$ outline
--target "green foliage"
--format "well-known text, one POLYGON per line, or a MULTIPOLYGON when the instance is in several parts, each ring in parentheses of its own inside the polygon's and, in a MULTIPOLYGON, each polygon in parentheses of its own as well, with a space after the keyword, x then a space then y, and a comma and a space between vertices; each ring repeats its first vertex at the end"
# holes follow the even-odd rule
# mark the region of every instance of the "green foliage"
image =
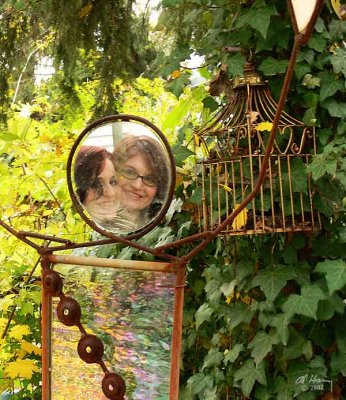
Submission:
MULTIPOLYGON (((316 126, 317 154, 307 168, 300 158, 292 161, 293 191, 306 192, 307 188, 303 170, 310 173, 315 184, 316 203, 324 228, 313 234, 296 234, 220 239, 192 261, 189 269, 186 301, 181 399, 226 399, 239 397, 255 399, 314 399, 333 388, 336 397, 346 382, 344 356, 345 322, 345 232, 346 182, 345 177, 346 84, 344 39, 346 30, 346 22, 338 20, 325 5, 310 41, 300 52, 286 107, 289 113, 308 124, 316 126), (313 377, 322 380, 322 384, 312 383, 313 377)), ((163 2, 166 21, 180 18, 179 30, 185 32, 185 43, 178 31, 171 72, 177 69, 177 56, 180 46, 189 42, 190 49, 206 57, 208 69, 212 75, 219 62, 226 64, 231 78, 239 74, 250 50, 257 69, 268 78, 274 97, 278 98, 293 42, 293 34, 285 2, 260 1, 238 2, 163 2), (228 53, 221 50, 238 46, 243 50, 239 53, 228 53), (184 26, 184 17, 190 22, 184 26)), ((185 200, 192 205, 200 204, 202 192, 188 184, 185 190, 185 200)), ((189 108, 181 98, 181 114, 177 114, 177 124, 181 126, 189 108)), ((206 109, 200 114, 199 127, 210 118, 207 97, 203 101, 206 109)), ((189 158, 184 162, 182 152, 177 148, 182 168, 189 169, 189 158)), ((192 140, 187 128, 182 147, 192 140)), ((177 25, 167 23, 168 29, 174 31, 177 25)), ((181 63, 187 57, 182 52, 181 63)))
MULTIPOLYGON (((91 81, 74 87, 79 106, 60 91, 60 73, 49 81, 36 88, 36 96, 32 102, 15 104, 13 117, 8 120, 7 128, 2 128, 0 135, 0 148, 2 184, 0 188, 0 210, 1 220, 17 231, 36 232, 80 242, 91 239, 91 230, 84 225, 73 206, 67 189, 66 174, 66 164, 68 155, 74 141, 90 120, 96 100, 97 83, 91 81)), ((39 254, 32 248, 1 228, 0 271, 1 280, 0 297, 0 374, 0 392, 13 386, 19 390, 18 397, 41 398, 40 353, 28 351, 28 344, 40 346, 40 308, 41 302, 39 254), (25 332, 22 337, 15 329, 25 332)), ((112 82, 124 93, 118 103, 119 110, 143 116, 160 126, 167 110, 175 104, 175 97, 165 92, 162 80, 156 79, 151 81, 142 77, 135 80, 131 86, 119 80, 112 82), (154 119, 151 115, 156 110, 154 119)), ((152 241, 161 243, 171 240, 170 232, 152 233, 152 241)), ((100 249, 105 257, 109 256, 109 249, 105 248, 100 249)), ((42 239, 32 239, 42 246, 42 239)))
POLYGON ((35 68, 46 57, 54 61, 55 71, 62 71, 60 88, 71 97, 77 97, 74 91, 75 85, 92 79, 98 81, 94 114, 96 116, 114 113, 118 96, 112 83, 116 77, 130 80, 148 71, 148 66, 155 54, 154 45, 150 42, 148 13, 138 13, 134 1, 113 0, 97 2, 91 2, 86 0, 72 1, 60 0, 44 1, 17 1, 7 0, 1 2, 0 11, 2 17, 0 21, 0 34, 2 38, 0 49, 0 68, 1 84, 0 97, 1 117, 3 121, 8 113, 8 105, 13 99, 17 84, 24 87, 19 93, 20 100, 26 102, 34 97, 35 68))

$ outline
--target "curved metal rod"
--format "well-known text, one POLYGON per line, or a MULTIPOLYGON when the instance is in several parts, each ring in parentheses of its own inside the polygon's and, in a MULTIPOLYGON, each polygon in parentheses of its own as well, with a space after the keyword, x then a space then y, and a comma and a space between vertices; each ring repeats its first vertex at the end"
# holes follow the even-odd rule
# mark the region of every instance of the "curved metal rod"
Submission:
POLYGON ((39 252, 41 246, 38 245, 30 240, 26 238, 26 235, 21 233, 21 232, 16 230, 1 220, 0 221, 0 226, 1 226, 6 230, 16 237, 35 249, 39 252))

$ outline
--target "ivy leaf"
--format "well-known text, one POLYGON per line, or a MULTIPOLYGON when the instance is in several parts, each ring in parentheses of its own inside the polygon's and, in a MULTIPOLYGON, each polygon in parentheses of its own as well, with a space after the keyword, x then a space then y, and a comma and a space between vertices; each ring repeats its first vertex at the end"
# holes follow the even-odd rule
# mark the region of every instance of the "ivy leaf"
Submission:
POLYGON ((234 290, 237 283, 237 280, 235 279, 230 282, 225 283, 221 286, 221 290, 223 294, 227 297, 230 297, 234 294, 234 290))
POLYGON ((234 363, 239 356, 240 352, 244 349, 244 345, 241 343, 237 343, 231 349, 227 351, 224 357, 224 363, 226 366, 228 362, 233 363, 234 363))
POLYGON ((288 325, 290 321, 286 314, 282 313, 279 314, 275 314, 270 320, 270 326, 272 326, 277 329, 276 330, 276 335, 279 341, 280 340, 286 346, 289 338, 289 330, 288 325))
POLYGON ((338 231, 339 235, 339 241, 342 243, 346 243, 346 226, 343 226, 339 227, 338 231))
POLYGON ((285 286, 286 282, 294 276, 292 270, 285 266, 281 266, 270 270, 266 269, 261 270, 258 274, 253 280, 253 287, 259 286, 266 296, 267 300, 271 302, 275 300, 281 289, 285 286))
POLYGON ((310 355, 311 351, 311 342, 303 335, 294 329, 290 329, 290 338, 287 345, 284 350, 283 354, 285 359, 292 360, 297 358, 303 355, 308 354, 310 355))
POLYGON ((331 295, 331 296, 324 300, 320 300, 317 313, 317 317, 319 321, 322 320, 326 321, 330 319, 331 319, 335 312, 340 313, 338 314, 343 314, 345 308, 345 304, 344 304, 342 299, 335 293, 331 295))
POLYGON ((229 55, 226 60, 226 62, 230 76, 241 76, 243 73, 244 65, 246 61, 245 57, 242 54, 238 53, 233 55, 229 55))
POLYGON ((248 348, 252 350, 251 355, 254 359, 257 366, 271 350, 273 345, 277 343, 278 342, 274 338, 263 331, 259 331, 255 336, 253 340, 249 343, 248 348))
POLYGON ((242 323, 248 324, 253 316, 253 312, 251 310, 250 311, 248 306, 241 302, 236 302, 238 303, 233 304, 231 309, 229 312, 229 329, 233 329, 242 323))
POLYGON ((213 311, 209 306, 207 303, 203 303, 196 312, 195 316, 196 322, 196 329, 198 329, 201 324, 206 321, 209 321, 213 311))
POLYGON ((329 158, 324 154, 318 154, 313 157, 313 161, 307 166, 307 171, 312 173, 312 178, 316 181, 320 178, 326 173, 328 173, 332 175, 334 175, 336 170, 337 165, 337 161, 338 160, 329 158))
POLYGON ((337 376, 340 372, 344 377, 346 374, 346 344, 344 339, 337 338, 337 344, 338 350, 332 354, 331 361, 331 369, 334 375, 337 376))
POLYGON ((346 76, 346 52, 344 49, 340 49, 340 48, 336 50, 336 54, 332 56, 331 57, 330 59, 331 63, 333 66, 334 71, 336 74, 341 72, 344 76, 345 78, 346 76))
POLYGON ((279 60, 275 59, 272 57, 268 57, 260 64, 258 69, 265 75, 267 76, 280 74, 285 72, 288 64, 288 60, 279 60))
POLYGON ((256 366, 253 360, 251 359, 245 362, 243 366, 242 366, 235 372, 234 377, 234 382, 241 381, 241 388, 245 396, 249 396, 251 392, 256 381, 263 385, 267 384, 264 365, 261 363, 256 366))
POLYGON ((343 187, 345 190, 346 188, 346 177, 345 172, 336 172, 336 177, 339 181, 343 187))
POLYGON ((339 102, 334 99, 328 98, 322 105, 323 107, 327 109, 329 113, 332 117, 345 118, 346 116, 346 103, 339 102))
POLYGON ((240 28, 248 25, 255 30, 257 30, 265 38, 266 38, 269 25, 270 21, 272 15, 278 15, 278 14, 275 8, 271 6, 265 7, 253 8, 248 11, 238 18, 236 22, 236 28, 240 28))
POLYGON ((212 96, 208 96, 202 101, 205 108, 208 108, 211 112, 216 110, 219 106, 219 105, 212 96))
POLYGON ((24 360, 19 360, 12 362, 8 363, 4 370, 6 376, 7 376, 12 379, 14 379, 18 377, 23 378, 31 379, 34 372, 39 372, 40 370, 35 364, 35 360, 26 359, 24 360))
POLYGON ((297 77, 299 81, 302 77, 311 72, 311 69, 309 65, 305 64, 297 64, 295 68, 295 74, 297 77))
POLYGON ((167 83, 167 87, 178 99, 183 92, 185 87, 190 83, 189 77, 185 76, 187 75, 182 75, 177 78, 178 79, 173 79, 167 83))
POLYGON ((344 88, 344 83, 334 75, 327 73, 322 75, 321 79, 320 100, 321 102, 325 100, 326 98, 331 97, 338 91, 342 91, 344 88))
POLYGON ((327 282, 329 293, 332 294, 337 290, 341 289, 346 283, 346 264, 341 258, 336 260, 326 260, 323 262, 318 263, 315 269, 318 272, 324 274, 327 282))
POLYGON ((175 146, 173 146, 172 150, 174 154, 175 158, 176 164, 178 167, 182 167, 183 163, 189 156, 195 154, 185 146, 177 145, 175 146))
POLYGON ((303 315, 311 318, 316 319, 316 314, 319 301, 326 298, 325 294, 320 287, 312 285, 310 286, 305 286, 301 288, 301 295, 294 294, 290 295, 286 302, 283 305, 283 310, 288 316, 292 316, 295 314, 303 315))
MULTIPOLYGON (((302 390, 304 386, 308 389, 311 384, 309 381, 311 377, 319 379, 328 379, 328 376, 326 374, 327 370, 323 356, 315 356, 308 364, 303 362, 299 359, 293 361, 289 368, 288 375, 288 380, 289 382, 295 390, 296 393, 302 390)), ((313 398, 316 399, 315 395, 313 398)))
POLYGON ((320 86, 320 78, 314 77, 314 76, 310 74, 306 74, 303 79, 302 84, 302 85, 307 87, 309 89, 313 89, 317 86, 320 86))
POLYGON ((277 394, 276 400, 292 400, 293 396, 292 397, 293 392, 292 387, 283 377, 280 376, 275 379, 274 384, 274 390, 277 394))
POLYGON ((326 47, 326 40, 320 35, 313 35, 309 41, 309 45, 308 43, 309 48, 313 49, 318 52, 320 52, 320 53, 324 51, 326 47))
POLYGON ((209 279, 205 287, 205 290, 207 294, 207 297, 210 302, 210 304, 218 303, 221 295, 220 281, 217 279, 209 279))
POLYGON ((204 363, 202 369, 206 368, 220 365, 225 355, 216 348, 211 348, 208 353, 205 357, 204 359, 204 363))
POLYGON ((213 385, 213 376, 210 374, 206 375, 202 373, 198 373, 189 378, 187 383, 189 387, 191 387, 192 394, 194 395, 198 394, 202 394, 206 388, 212 389, 213 385))
POLYGON ((292 188, 293 192, 302 193, 306 193, 307 191, 307 185, 306 166, 303 162, 301 158, 294 158, 291 160, 291 164, 290 166, 291 170, 292 184, 292 188))

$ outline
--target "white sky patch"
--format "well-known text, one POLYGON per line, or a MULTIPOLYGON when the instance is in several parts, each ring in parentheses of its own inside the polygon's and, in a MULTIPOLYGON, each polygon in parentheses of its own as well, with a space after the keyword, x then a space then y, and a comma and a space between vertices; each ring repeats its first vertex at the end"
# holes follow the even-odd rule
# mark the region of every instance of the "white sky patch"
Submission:
POLYGON ((191 75, 190 79, 192 87, 193 86, 197 86, 206 82, 207 80, 200 75, 198 68, 202 66, 203 65, 205 61, 205 57, 194 53, 190 55, 190 59, 185 60, 182 64, 182 67, 189 68, 191 68, 191 75))
POLYGON ((134 11, 139 14, 140 13, 145 11, 145 9, 149 9, 150 13, 150 19, 149 17, 150 23, 155 26, 157 22, 161 11, 162 10, 158 9, 159 0, 136 0, 134 6, 134 11))
POLYGON ((35 82, 38 86, 43 81, 47 80, 52 77, 52 76, 55 72, 55 70, 53 66, 53 61, 51 58, 47 57, 43 57, 38 63, 35 68, 35 82))

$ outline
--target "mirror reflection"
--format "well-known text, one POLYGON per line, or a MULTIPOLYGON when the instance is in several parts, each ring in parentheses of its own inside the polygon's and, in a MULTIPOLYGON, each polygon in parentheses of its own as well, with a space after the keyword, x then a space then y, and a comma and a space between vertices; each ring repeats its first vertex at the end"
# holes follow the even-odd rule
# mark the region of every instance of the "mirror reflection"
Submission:
POLYGON ((140 123, 124 121, 118 121, 104 124, 91 131, 81 143, 74 156, 74 180, 77 197, 94 222, 104 229, 118 234, 134 232, 148 225, 158 214, 167 200, 171 179, 170 173, 171 169, 170 161, 166 147, 159 137, 147 127, 140 123))
MULTIPOLYGON (((93 334, 101 339, 105 349, 103 359, 110 371, 116 372, 126 381, 126 400, 157 400, 169 398, 170 364, 171 359, 175 274, 153 272, 116 270, 112 268, 96 268, 77 266, 56 265, 54 269, 64 275, 64 288, 65 294, 77 300, 82 308, 82 322, 88 333, 93 334)), ((51 334, 52 340, 52 400, 107 400, 100 387, 104 374, 99 364, 88 364, 81 360, 77 352, 77 344, 81 337, 81 333, 77 327, 64 326, 58 319, 55 310, 60 299, 53 297, 52 330, 51 334)))

